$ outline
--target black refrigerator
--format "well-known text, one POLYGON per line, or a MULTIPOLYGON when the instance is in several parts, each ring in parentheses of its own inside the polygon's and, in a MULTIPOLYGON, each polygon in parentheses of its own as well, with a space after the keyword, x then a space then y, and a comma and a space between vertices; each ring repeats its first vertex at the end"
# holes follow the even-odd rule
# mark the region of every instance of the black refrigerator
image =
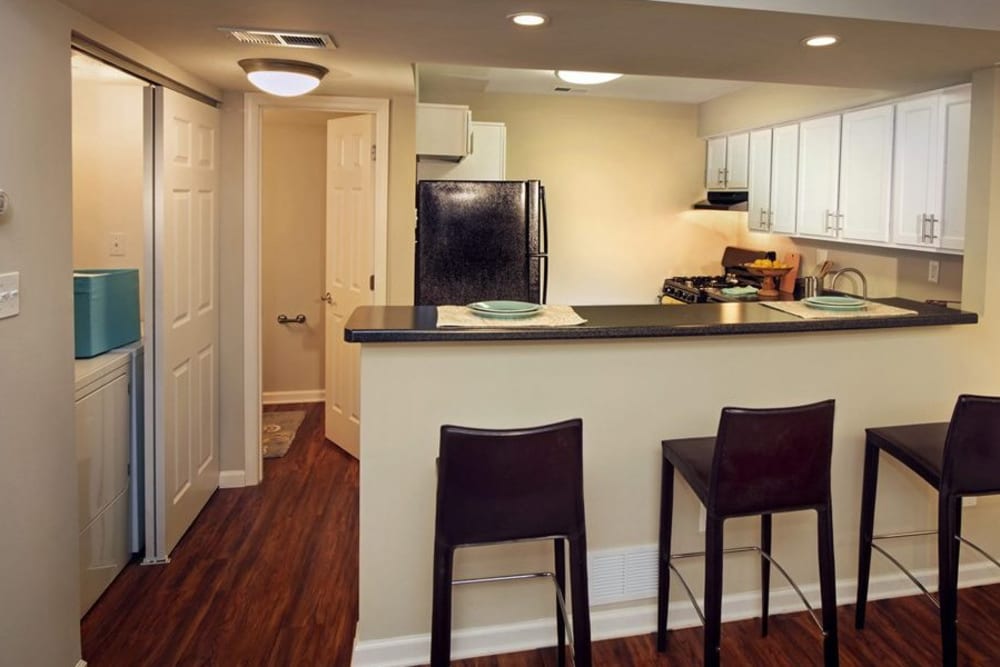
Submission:
POLYGON ((539 181, 418 181, 414 305, 460 305, 477 301, 498 299, 545 303, 547 287, 548 257, 544 188, 539 181))

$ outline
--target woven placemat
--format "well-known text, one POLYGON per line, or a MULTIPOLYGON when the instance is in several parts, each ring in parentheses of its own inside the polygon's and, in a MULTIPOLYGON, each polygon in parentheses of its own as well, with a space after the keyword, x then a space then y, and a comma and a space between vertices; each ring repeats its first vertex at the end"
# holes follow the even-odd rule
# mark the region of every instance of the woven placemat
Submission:
POLYGON ((465 306, 437 306, 437 327, 442 328, 452 327, 473 328, 514 328, 537 327, 560 327, 577 326, 586 322, 570 306, 558 305, 544 305, 539 312, 529 317, 519 318, 505 318, 487 317, 479 315, 465 306))
POLYGON ((846 319, 919 315, 917 311, 909 310, 875 302, 869 301, 864 309, 847 311, 818 309, 811 307, 800 301, 787 301, 783 302, 758 302, 763 306, 777 310, 805 319, 846 319))

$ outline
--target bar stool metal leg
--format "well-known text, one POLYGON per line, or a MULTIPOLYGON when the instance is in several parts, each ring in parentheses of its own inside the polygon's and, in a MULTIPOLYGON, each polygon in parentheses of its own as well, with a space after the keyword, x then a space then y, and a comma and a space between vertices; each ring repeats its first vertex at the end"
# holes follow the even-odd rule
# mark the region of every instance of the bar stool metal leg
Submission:
MULTIPOLYGON (((769 603, 770 560, 762 555, 761 558, 761 600, 762 604, 761 625, 761 636, 766 637, 768 633, 769 603)), ((767 554, 771 554, 772 536, 772 514, 761 514, 761 543, 760 547, 762 552, 767 554)))
POLYGON ((723 520, 710 516, 706 519, 706 549, 705 594, 704 667, 719 667, 721 658, 721 613, 723 562, 723 520))
POLYGON ((940 618, 942 638, 942 664, 946 667, 954 667, 957 663, 957 571, 955 559, 956 525, 961 499, 949 494, 941 494, 939 502, 938 546, 939 568, 939 588, 940 618))
MULTIPOLYGON (((565 621, 559 597, 557 591, 556 601, 557 645, 557 667, 566 667, 566 632, 565 621)), ((561 538, 553 540, 555 562, 554 573, 558 591, 566 592, 565 559, 565 541, 561 538)))
POLYGON ((667 622, 669 601, 670 581, 669 561, 670 563, 674 477, 674 466, 665 459, 662 463, 659 544, 659 567, 657 621, 657 652, 665 652, 667 640, 667 622))
POLYGON ((824 661, 825 667, 836 667, 839 663, 836 598, 836 584, 832 511, 830 501, 825 507, 817 510, 818 545, 823 629, 824 661))
POLYGON ((866 606, 869 586, 875 506, 877 486, 879 459, 879 449, 870 443, 866 443, 864 466, 861 510, 858 570, 858 579, 855 623, 856 629, 863 629, 865 624, 866 606))

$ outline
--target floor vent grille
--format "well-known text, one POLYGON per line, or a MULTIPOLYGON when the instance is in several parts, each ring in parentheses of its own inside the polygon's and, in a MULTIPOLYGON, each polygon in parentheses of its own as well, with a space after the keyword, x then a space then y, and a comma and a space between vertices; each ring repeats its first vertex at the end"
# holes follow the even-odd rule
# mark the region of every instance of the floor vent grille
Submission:
POLYGON ((232 38, 244 44, 299 48, 322 49, 335 49, 336 45, 330 35, 319 33, 310 33, 234 28, 219 28, 219 30, 227 34, 232 38))
POLYGON ((591 604, 605 604, 656 597, 658 574, 658 547, 646 546, 596 551, 590 554, 589 571, 590 600, 591 604))

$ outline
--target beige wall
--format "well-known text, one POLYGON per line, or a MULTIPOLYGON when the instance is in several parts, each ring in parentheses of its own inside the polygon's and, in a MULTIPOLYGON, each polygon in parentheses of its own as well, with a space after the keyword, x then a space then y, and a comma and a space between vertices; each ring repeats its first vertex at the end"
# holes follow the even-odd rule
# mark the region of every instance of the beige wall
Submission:
POLYGON ((691 205, 703 196, 704 143, 697 136, 697 107, 693 105, 627 101, 599 98, 488 94, 436 98, 432 101, 469 104, 474 120, 504 122, 507 129, 507 178, 512 179, 540 179, 546 187, 551 259, 549 297, 550 303, 653 303, 664 278, 670 275, 717 272, 724 247, 738 238, 741 216, 691 210, 691 205))
POLYGON ((262 391, 265 395, 276 392, 323 390, 324 383, 324 304, 319 298, 325 290, 326 119, 331 114, 303 113, 276 109, 264 111, 261 148, 261 293, 262 391), (278 313, 293 317, 300 313, 306 315, 306 324, 277 324, 278 313))
POLYGON ((74 70, 72 88, 73 268, 134 268, 140 271, 140 296, 142 291, 144 252, 144 173, 143 148, 144 130, 143 91, 145 84, 138 80, 96 80, 74 70), (124 256, 110 256, 110 243, 112 233, 125 234, 124 256))

